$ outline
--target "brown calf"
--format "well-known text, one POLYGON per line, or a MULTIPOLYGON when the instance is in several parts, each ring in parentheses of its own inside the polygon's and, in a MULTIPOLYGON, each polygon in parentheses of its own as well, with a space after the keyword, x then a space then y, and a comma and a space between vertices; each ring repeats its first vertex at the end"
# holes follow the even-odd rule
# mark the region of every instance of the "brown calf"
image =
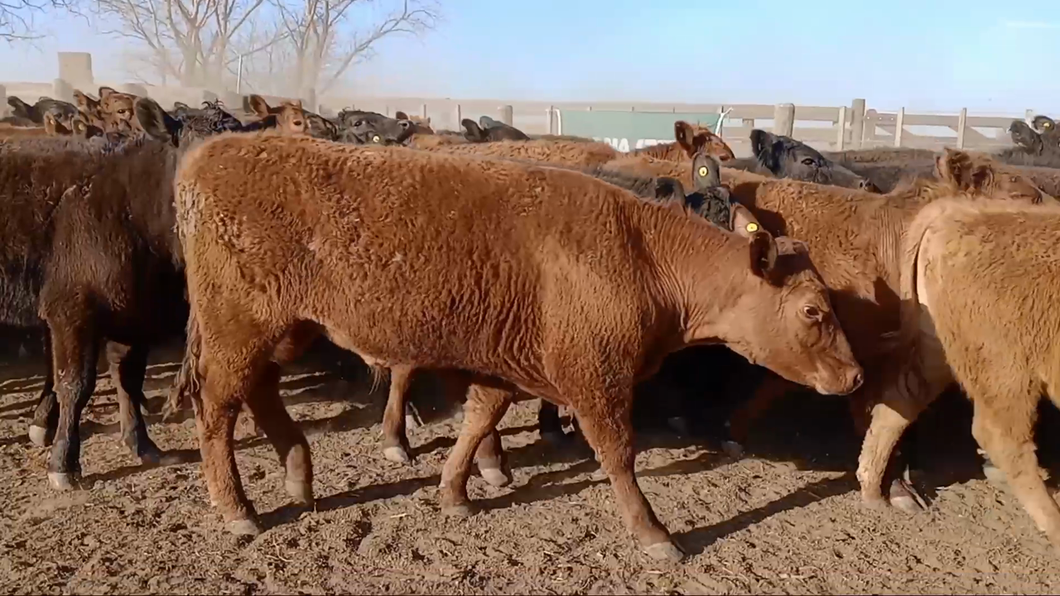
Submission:
POLYGON ((712 155, 720 161, 724 162, 735 158, 734 154, 729 146, 717 135, 708 128, 678 120, 674 125, 676 141, 635 150, 630 155, 635 157, 643 156, 666 161, 684 162, 701 150, 708 155, 712 155))
MULTIPOLYGON (((661 201, 676 200, 684 204, 696 214, 727 230, 745 233, 747 223, 753 222, 758 225, 745 207, 731 204, 728 190, 720 186, 719 163, 710 153, 716 149, 706 144, 699 144, 700 151, 693 156, 694 178, 694 193, 686 194, 682 185, 676 179, 633 176, 598 166, 580 171, 630 191, 643 199, 661 201)), ((406 430, 406 413, 408 405, 408 389, 415 371, 407 366, 400 366, 390 370, 390 387, 381 427, 383 453, 385 458, 396 463, 408 463, 413 459, 406 430)), ((499 441, 492 435, 481 444, 476 456, 483 478, 495 486, 504 486, 511 480, 503 467, 503 457, 499 441)), ((554 444, 562 444, 566 438, 559 420, 559 410, 546 400, 541 400, 538 418, 540 438, 554 444)), ((443 375, 447 396, 463 398, 467 391, 467 384, 447 373, 443 375)))
POLYGON ((616 187, 575 172, 395 147, 353 147, 309 139, 245 138, 227 135, 203 143, 184 160, 177 181, 179 227, 185 252, 188 287, 200 343, 195 373, 203 375, 201 447, 209 491, 233 533, 257 534, 260 530, 236 470, 231 434, 241 402, 249 405, 285 464, 287 490, 302 502, 312 502, 312 472, 307 441, 279 401, 277 343, 301 344, 319 331, 373 365, 465 370, 476 376, 465 409, 465 426, 442 472, 442 509, 457 514, 469 511, 466 484, 473 453, 502 417, 515 389, 572 407, 611 481, 628 527, 653 557, 681 558, 635 482, 630 413, 633 383, 656 370, 666 354, 694 342, 719 341, 790 379, 832 394, 849 393, 861 383, 861 371, 834 316, 824 287, 805 254, 793 243, 790 257, 768 233, 755 233, 750 241, 691 216, 679 204, 652 205, 616 187), (315 183, 322 175, 332 182, 325 188, 315 183))
MULTIPOLYGON (((789 234, 808 243, 816 266, 831 291, 831 298, 859 362, 865 366, 867 381, 864 388, 853 396, 850 403, 854 424, 860 432, 866 432, 870 408, 880 400, 880 391, 887 381, 887 372, 881 369, 887 364, 889 345, 883 338, 899 328, 899 246, 906 226, 923 206, 941 197, 954 196, 964 198, 989 197, 1011 199, 1030 204, 1044 199, 1041 192, 1020 176, 1000 173, 1007 169, 986 157, 949 150, 937 158, 937 181, 922 180, 886 195, 792 181, 769 180, 753 174, 730 172, 733 197, 752 211, 767 230, 777 234, 789 234)), ((737 452, 754 420, 775 400, 792 388, 790 384, 769 374, 749 402, 733 415, 730 425, 731 438, 738 444, 728 448, 737 452)), ((899 478, 891 486, 891 502, 906 511, 920 508, 914 492, 899 478)))
POLYGON ((283 134, 290 135, 307 135, 309 132, 306 115, 300 99, 284 101, 277 107, 271 107, 260 95, 249 95, 248 102, 251 111, 260 119, 255 123, 249 123, 244 130, 255 130, 259 128, 275 128, 283 134))
POLYGON ((109 87, 100 87, 99 113, 101 114, 102 124, 101 129, 106 132, 117 132, 121 133, 142 132, 143 129, 136 117, 134 106, 138 97, 131 94, 119 92, 109 87))
POLYGON ((871 429, 866 437, 858 472, 863 493, 870 502, 881 503, 873 469, 881 467, 902 429, 952 381, 958 381, 975 407, 971 433, 1006 477, 1014 494, 1055 547, 1060 549, 1060 511, 1039 474, 1033 435, 1038 403, 1044 393, 1055 404, 1060 404, 1058 357, 1060 314, 1051 286, 1060 276, 1060 262, 1056 258, 1056 239, 1060 229, 1060 207, 1015 205, 1008 202, 967 202, 944 200, 924 208, 911 223, 903 245, 901 346, 910 350, 884 395, 884 402, 874 408, 871 429))
POLYGON ((48 327, 46 350, 51 360, 42 395, 31 424, 30 437, 36 444, 46 443, 49 432, 55 429, 55 439, 48 465, 49 480, 58 488, 70 487, 80 471, 79 418, 95 387, 97 356, 105 338, 125 345, 107 347, 118 392, 123 440, 145 462, 158 462, 162 456, 148 437, 140 409, 147 345, 167 332, 179 331, 184 318, 180 247, 173 229, 172 182, 180 152, 172 145, 175 131, 162 125, 159 106, 145 99, 140 115, 159 129, 158 137, 121 140, 62 138, 29 139, 0 144, 1 260, 3 264, 5 297, 0 306, 0 318, 7 324, 25 327, 48 327))
POLYGON ((428 135, 432 135, 436 134, 430 124, 431 122, 430 117, 409 116, 404 111, 396 111, 394 118, 398 120, 409 120, 414 126, 414 134, 428 135))
MULTIPOLYGON (((137 96, 119 92, 110 87, 102 86, 99 90, 99 101, 79 90, 74 90, 74 98, 80 117, 86 125, 97 128, 104 132, 127 133, 144 131, 135 117, 134 108, 137 96)), ((63 123, 68 128, 72 128, 72 124, 63 123)))

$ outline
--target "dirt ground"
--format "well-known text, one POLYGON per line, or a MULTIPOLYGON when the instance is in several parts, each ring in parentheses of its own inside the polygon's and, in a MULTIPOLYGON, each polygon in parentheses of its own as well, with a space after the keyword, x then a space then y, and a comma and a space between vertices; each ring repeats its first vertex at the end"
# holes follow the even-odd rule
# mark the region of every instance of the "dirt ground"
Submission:
MULTIPOLYGON (((189 464, 143 470, 119 441, 113 388, 103 376, 84 422, 84 487, 66 494, 52 491, 45 481, 46 450, 30 445, 25 433, 42 377, 39 362, 0 366, 0 591, 7 593, 581 593, 585 594, 806 593, 1060 593, 1057 557, 1011 494, 982 478, 969 430, 969 407, 958 399, 936 407, 920 447, 931 510, 914 516, 861 507, 854 478, 858 445, 840 399, 791 399, 777 406, 752 437, 747 458, 735 462, 709 444, 662 431, 639 434, 638 479, 655 511, 690 556, 681 564, 656 563, 640 553, 623 526, 609 485, 587 450, 553 450, 538 442, 535 402, 518 403, 503 421, 503 439, 516 478, 510 487, 493 488, 474 475, 468 489, 481 511, 463 521, 440 516, 437 503, 438 473, 460 425, 452 419, 409 430, 417 459, 407 467, 384 460, 378 443, 385 386, 369 394, 367 380, 346 382, 305 365, 292 368, 283 385, 289 409, 309 436, 315 471, 316 510, 306 511, 288 504, 275 454, 262 439, 241 439, 237 457, 245 486, 268 530, 252 541, 225 534, 219 515, 209 508, 192 421, 167 425, 150 416, 150 432, 161 448, 185 453, 189 464)), ((154 356, 147 384, 156 410, 177 368, 175 349, 154 356)))

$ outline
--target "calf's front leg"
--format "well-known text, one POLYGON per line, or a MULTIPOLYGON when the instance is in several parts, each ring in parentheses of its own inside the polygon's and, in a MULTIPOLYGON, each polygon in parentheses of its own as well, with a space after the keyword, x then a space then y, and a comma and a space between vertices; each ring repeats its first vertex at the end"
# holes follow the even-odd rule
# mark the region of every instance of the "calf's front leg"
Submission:
POLYGON ((671 540, 668 531, 658 520, 636 481, 634 469, 635 456, 631 415, 633 395, 631 389, 620 394, 610 395, 580 395, 578 401, 572 401, 572 405, 584 436, 595 452, 598 460, 609 478, 627 527, 647 554, 654 559, 680 561, 685 555, 671 540))

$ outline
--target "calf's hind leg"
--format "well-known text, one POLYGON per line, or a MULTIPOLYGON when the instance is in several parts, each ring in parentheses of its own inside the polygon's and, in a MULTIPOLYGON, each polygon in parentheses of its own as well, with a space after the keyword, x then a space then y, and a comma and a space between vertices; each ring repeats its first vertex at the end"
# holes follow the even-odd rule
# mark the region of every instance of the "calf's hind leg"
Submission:
POLYGON ((256 535, 262 532, 252 505, 247 498, 243 489, 235 459, 234 444, 234 430, 242 404, 248 403, 260 376, 263 363, 225 366, 204 352, 200 366, 205 377, 202 394, 202 407, 200 433, 200 449, 202 456, 202 469, 206 480, 211 502, 216 504, 224 519, 228 531, 238 535, 256 535))
POLYGON ((280 397, 279 386, 281 375, 280 365, 270 361, 265 367, 252 394, 248 396, 247 404, 255 420, 275 449, 285 470, 285 488, 288 494, 300 504, 312 507, 314 501, 312 490, 312 467, 309 446, 305 436, 290 417, 280 397))
POLYGON ((146 399, 142 389, 146 374, 148 350, 144 345, 127 346, 110 341, 107 346, 107 355, 110 376, 116 388, 120 417, 121 434, 124 444, 145 464, 159 464, 162 458, 160 451, 149 437, 141 408, 146 399))
POLYGON ((383 443, 383 454, 386 459, 399 463, 409 463, 411 459, 411 448, 407 437, 405 415, 408 399, 408 390, 414 373, 412 366, 402 365, 396 365, 390 368, 390 386, 382 423, 383 443))
POLYGON ((93 393, 96 381, 96 372, 100 343, 91 325, 85 320, 58 318, 48 321, 52 333, 53 370, 58 371, 56 386, 59 415, 56 433, 48 465, 48 477, 52 486, 59 489, 69 489, 80 473, 80 444, 79 425, 82 413, 93 393))
POLYGON ((988 395, 976 388, 968 387, 966 391, 974 404, 974 412, 972 434, 994 463, 1005 475, 1011 489, 1040 530, 1044 532, 1055 548, 1060 549, 1060 508, 1048 492, 1040 474, 1035 449, 1033 432, 1038 398, 1034 392, 1024 391, 998 395, 988 395))
POLYGON ((485 452, 499 448, 499 437, 496 432, 495 428, 507 410, 513 398, 513 392, 508 389, 472 384, 468 392, 464 410, 464 423, 463 428, 443 467, 440 486, 442 512, 449 515, 467 516, 472 512, 466 489, 471 463, 480 445, 486 437, 493 435, 493 440, 497 441, 495 447, 486 447, 485 452))
POLYGON ((59 412, 58 411, 57 396, 54 390, 53 355, 51 347, 51 333, 46 327, 43 333, 43 346, 45 366, 44 381, 31 422, 28 433, 31 442, 40 447, 46 446, 52 443, 58 423, 59 412))

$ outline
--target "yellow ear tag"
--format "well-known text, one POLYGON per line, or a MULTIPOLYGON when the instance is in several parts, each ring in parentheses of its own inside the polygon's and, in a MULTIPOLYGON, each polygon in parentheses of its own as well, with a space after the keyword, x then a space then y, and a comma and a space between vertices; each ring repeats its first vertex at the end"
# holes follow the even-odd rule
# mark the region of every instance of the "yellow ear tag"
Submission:
POLYGON ((698 169, 698 173, 700 177, 706 177, 708 174, 708 169, 706 166, 702 166, 698 169))
POLYGON ((380 138, 378 135, 374 135, 376 136, 373 136, 373 142, 378 143, 380 142, 380 138))
POLYGON ((753 233, 759 230, 759 227, 757 223, 753 222, 749 222, 746 226, 746 231, 750 233, 753 233))

